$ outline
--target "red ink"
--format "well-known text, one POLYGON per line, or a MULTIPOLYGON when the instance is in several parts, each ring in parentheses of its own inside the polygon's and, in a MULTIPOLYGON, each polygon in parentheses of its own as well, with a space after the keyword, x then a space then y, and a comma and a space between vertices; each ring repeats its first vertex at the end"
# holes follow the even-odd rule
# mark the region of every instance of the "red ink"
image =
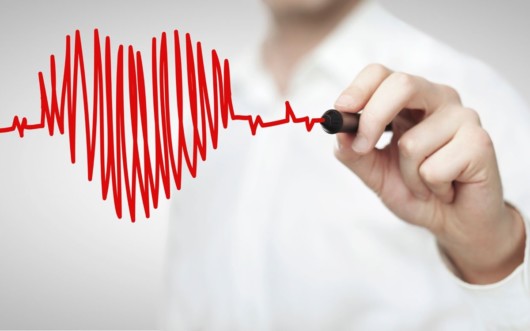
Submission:
POLYGON ((142 54, 129 47, 119 46, 115 65, 112 61, 110 38, 106 36, 103 53, 97 28, 94 32, 93 95, 89 97, 81 37, 77 30, 73 43, 73 55, 70 35, 66 37, 66 49, 62 85, 58 86, 55 57, 50 56, 50 90, 46 87, 43 73, 38 74, 41 99, 41 121, 31 125, 26 118, 15 116, 10 127, 0 127, 0 134, 17 131, 22 138, 25 131, 48 128, 49 135, 54 136, 56 126, 60 134, 64 134, 67 125, 70 148, 71 162, 76 163, 76 132, 77 96, 81 93, 84 120, 89 182, 93 179, 96 154, 99 150, 102 196, 105 201, 111 189, 117 217, 122 218, 123 185, 131 220, 135 222, 137 193, 140 195, 146 217, 150 217, 150 207, 157 208, 161 188, 166 198, 170 198, 172 182, 180 191, 183 167, 195 178, 197 174, 198 158, 206 161, 207 143, 210 139, 213 149, 217 148, 219 127, 227 128, 229 121, 247 121, 253 136, 259 127, 265 128, 290 123, 303 123, 309 132, 316 123, 322 123, 322 118, 296 117, 289 103, 285 103, 285 118, 265 123, 260 116, 235 114, 231 96, 230 73, 228 60, 220 61, 215 50, 212 51, 213 97, 208 90, 201 43, 197 42, 195 52, 190 36, 186 34, 185 47, 186 75, 190 107, 188 115, 191 119, 192 141, 190 145, 185 136, 184 121, 184 111, 183 62, 178 31, 174 30, 174 78, 169 72, 169 54, 166 33, 162 34, 159 46, 156 37, 152 39, 151 64, 153 103, 150 113, 154 119, 154 147, 149 145, 147 93, 142 54), (171 108, 169 82, 170 78, 175 80, 176 111, 171 108), (125 139, 126 127, 132 134, 132 146, 125 139), (175 149, 172 135, 172 129, 176 129, 178 141, 175 149), (126 108, 125 88, 128 88, 129 109, 126 108), (130 121, 125 120, 126 109, 130 113, 130 121), (177 118, 178 126, 173 126, 172 116, 177 118), (114 69, 116 81, 111 80, 114 69), (150 158, 154 152, 154 163, 150 158))

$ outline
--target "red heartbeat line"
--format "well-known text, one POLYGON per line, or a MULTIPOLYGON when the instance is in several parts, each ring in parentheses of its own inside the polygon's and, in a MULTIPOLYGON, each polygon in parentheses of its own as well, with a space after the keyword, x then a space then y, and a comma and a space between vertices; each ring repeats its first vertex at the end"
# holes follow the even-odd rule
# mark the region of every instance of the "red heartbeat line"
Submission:
POLYGON ((174 47, 176 114, 172 113, 169 88, 168 49, 166 34, 162 33, 159 46, 156 38, 152 38, 151 65, 153 102, 151 112, 154 119, 154 162, 151 161, 152 148, 149 144, 148 111, 142 54, 129 46, 127 50, 127 63, 125 63, 123 45, 119 46, 116 61, 116 80, 113 86, 112 73, 111 39, 106 36, 103 55, 97 28, 94 32, 94 73, 92 103, 90 108, 82 43, 80 32, 76 30, 72 55, 71 38, 67 35, 63 77, 59 95, 55 58, 52 54, 50 58, 50 90, 46 87, 43 72, 38 72, 41 100, 41 117, 38 123, 30 124, 25 117, 15 116, 10 127, 0 127, 0 134, 17 131, 22 138, 26 131, 47 128, 50 136, 54 136, 55 128, 64 135, 66 114, 70 149, 71 162, 76 163, 76 130, 77 100, 80 87, 84 119, 88 170, 88 180, 92 181, 94 172, 96 152, 99 148, 102 196, 105 201, 111 189, 117 218, 122 218, 122 187, 124 183, 130 218, 133 223, 136 217, 136 202, 138 189, 146 218, 150 217, 151 202, 154 209, 158 207, 160 188, 164 190, 165 198, 170 199, 172 180, 177 189, 181 189, 183 166, 196 178, 198 158, 205 162, 207 154, 207 142, 210 137, 213 149, 217 149, 220 120, 223 128, 227 128, 229 121, 247 121, 252 135, 256 134, 258 127, 265 128, 291 123, 304 123, 308 133, 316 123, 322 122, 321 118, 296 117, 289 103, 285 103, 285 118, 266 122, 259 116, 235 114, 232 101, 229 63, 226 59, 222 64, 215 50, 211 53, 213 85, 213 107, 210 102, 211 96, 208 90, 201 43, 197 41, 195 53, 190 35, 186 33, 185 48, 186 73, 192 129, 192 144, 188 146, 183 118, 184 114, 183 62, 178 31, 174 30, 174 47), (172 135, 172 123, 171 117, 177 115, 177 141, 175 150, 172 135), (125 88, 128 88, 130 121, 125 121, 125 88), (128 154, 126 149, 131 147, 125 136, 126 125, 132 133, 132 153, 128 154), (132 157, 130 169, 128 159, 132 157), (128 84, 124 73, 127 72, 128 84))

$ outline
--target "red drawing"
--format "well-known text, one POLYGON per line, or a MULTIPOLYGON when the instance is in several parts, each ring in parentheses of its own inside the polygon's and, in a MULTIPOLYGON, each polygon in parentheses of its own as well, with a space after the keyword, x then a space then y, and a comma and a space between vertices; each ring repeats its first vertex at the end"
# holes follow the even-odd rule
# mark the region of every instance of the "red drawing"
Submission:
POLYGON ((30 124, 26 118, 15 116, 10 127, 0 127, 0 134, 17 131, 22 138, 26 131, 47 128, 51 137, 56 129, 64 135, 66 124, 70 147, 71 162, 76 163, 76 126, 78 97, 80 93, 84 119, 89 182, 93 177, 96 153, 99 152, 102 192, 102 196, 105 201, 111 189, 117 218, 122 218, 122 187, 124 186, 131 221, 135 222, 137 193, 139 193, 146 217, 150 217, 150 207, 157 208, 161 187, 166 198, 170 199, 172 182, 180 190, 183 167, 195 178, 197 174, 198 157, 206 161, 208 140, 211 140, 212 148, 217 148, 219 127, 227 129, 229 121, 247 121, 252 135, 256 134, 258 127, 264 128, 291 123, 303 123, 309 132, 316 123, 322 122, 322 118, 296 117, 289 103, 285 103, 285 118, 265 123, 260 116, 242 115, 234 113, 231 95, 230 72, 228 59, 221 62, 215 50, 211 51, 213 91, 208 90, 201 43, 196 44, 195 54, 190 36, 186 33, 185 50, 186 72, 183 76, 183 62, 178 31, 174 30, 174 77, 170 74, 168 68, 169 55, 166 33, 162 34, 159 45, 156 38, 152 38, 151 65, 153 102, 152 108, 148 110, 142 54, 129 45, 126 60, 124 45, 119 45, 115 67, 112 62, 110 37, 106 37, 103 53, 97 28, 94 32, 93 95, 89 96, 81 36, 76 30, 72 53, 71 37, 67 36, 62 84, 58 86, 55 56, 50 57, 50 85, 47 89, 43 73, 39 71, 39 80, 41 99, 41 117, 38 123, 30 124), (184 78, 186 78, 190 105, 189 114, 191 118, 191 143, 187 141, 183 122, 184 78), (154 133, 148 131, 148 112, 154 119, 154 133), (176 91, 169 91, 169 78, 175 79, 176 91), (176 107, 169 102, 171 92, 176 94, 176 107), (132 140, 126 141, 126 129, 132 131, 132 140), (148 136, 154 134, 154 147, 148 143, 148 136), (128 92, 129 106, 126 110, 125 88, 128 92), (176 130, 177 142, 173 141, 172 130, 176 130), (130 120, 124 119, 127 109, 130 113, 130 120), (114 83, 112 77, 114 69, 116 78, 114 83), (154 152, 154 163, 150 158, 154 152))

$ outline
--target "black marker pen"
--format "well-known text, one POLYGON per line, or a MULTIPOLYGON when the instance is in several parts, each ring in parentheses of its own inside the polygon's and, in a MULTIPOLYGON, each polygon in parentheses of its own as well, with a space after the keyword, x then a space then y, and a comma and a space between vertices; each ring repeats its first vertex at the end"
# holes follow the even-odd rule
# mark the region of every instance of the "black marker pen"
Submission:
MULTIPOLYGON (((360 122, 360 118, 361 114, 357 113, 340 112, 340 111, 334 109, 330 109, 323 114, 321 118, 325 120, 320 123, 325 132, 331 134, 335 134, 340 132, 349 133, 356 133, 360 122)), ((385 127, 385 131, 392 131, 392 126, 393 125, 389 124, 385 127)))

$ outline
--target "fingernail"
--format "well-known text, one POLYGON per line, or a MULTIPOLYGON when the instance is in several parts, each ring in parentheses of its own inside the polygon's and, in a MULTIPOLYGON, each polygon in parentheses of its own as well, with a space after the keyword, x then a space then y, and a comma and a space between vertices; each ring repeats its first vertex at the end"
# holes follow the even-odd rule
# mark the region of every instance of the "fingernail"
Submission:
POLYGON ((355 152, 359 153, 363 153, 368 152, 369 148, 370 150, 370 145, 368 140, 364 135, 358 134, 354 141, 353 140, 352 148, 355 152))
POLYGON ((352 96, 348 95, 342 95, 336 100, 335 105, 335 107, 340 108, 352 108, 355 104, 355 100, 352 96))

